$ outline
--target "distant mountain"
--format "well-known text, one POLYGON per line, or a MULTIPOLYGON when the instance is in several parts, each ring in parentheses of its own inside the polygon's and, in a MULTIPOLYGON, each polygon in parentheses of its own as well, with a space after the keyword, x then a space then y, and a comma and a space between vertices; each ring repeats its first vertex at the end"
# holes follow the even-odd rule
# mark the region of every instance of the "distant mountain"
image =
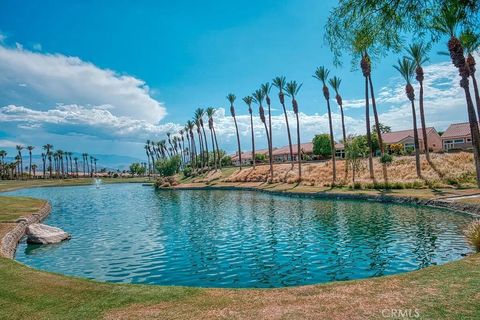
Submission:
MULTIPOLYGON (((115 155, 109 154, 92 154, 93 157, 97 158, 97 171, 103 168, 107 168, 109 170, 124 170, 128 169, 131 163, 136 162, 144 162, 147 160, 128 156, 115 155)), ((37 170, 42 170, 42 162, 41 155, 32 155, 32 163, 37 164, 38 168, 37 170)), ((79 170, 82 171, 83 166, 82 155, 74 153, 71 158, 78 157, 79 170)), ((24 167, 28 166, 29 162, 29 158, 28 153, 22 152, 23 156, 23 165, 24 167)), ((10 162, 14 160, 14 156, 7 156, 5 159, 6 162, 10 162)))

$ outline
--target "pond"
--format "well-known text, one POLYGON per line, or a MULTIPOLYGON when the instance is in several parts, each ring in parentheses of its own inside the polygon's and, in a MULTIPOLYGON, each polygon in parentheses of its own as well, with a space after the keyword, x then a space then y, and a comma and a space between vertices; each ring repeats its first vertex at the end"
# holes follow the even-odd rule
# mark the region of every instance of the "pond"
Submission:
POLYGON ((471 251, 461 232, 473 218, 467 215, 440 209, 409 205, 386 204, 369 201, 331 200, 281 196, 264 193, 244 191, 170 190, 157 191, 152 188, 135 184, 112 184, 99 187, 91 186, 36 188, 15 191, 10 194, 48 199, 52 205, 52 211, 44 223, 64 229, 72 235, 72 239, 60 244, 47 246, 29 245, 21 241, 15 259, 34 268, 103 281, 150 284, 210 287, 249 287, 264 288, 300 285, 372 277, 404 272, 459 259, 471 251))

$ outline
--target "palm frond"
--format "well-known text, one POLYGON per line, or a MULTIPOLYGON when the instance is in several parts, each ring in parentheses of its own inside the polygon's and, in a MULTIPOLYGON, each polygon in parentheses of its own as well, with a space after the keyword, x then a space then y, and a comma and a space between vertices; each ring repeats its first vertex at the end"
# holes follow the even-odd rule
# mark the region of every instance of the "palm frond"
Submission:
POLYGON ((268 95, 271 89, 272 85, 268 82, 267 82, 263 84, 261 84, 261 89, 263 92, 265 96, 269 96, 268 95))
POLYGON ((313 76, 315 78, 321 81, 324 85, 328 78, 328 76, 330 71, 323 66, 317 68, 313 76))
POLYGON ((285 87, 285 91, 287 92, 287 95, 293 98, 297 95, 299 91, 303 84, 299 84, 295 81, 291 81, 287 83, 285 87))
POLYGON ((253 93, 252 94, 254 101, 258 104, 262 104, 264 97, 265 99, 265 94, 263 90, 262 89, 258 89, 253 93))
POLYGON ((330 85, 335 91, 336 92, 338 92, 341 82, 341 79, 339 77, 335 76, 334 77, 329 79, 329 81, 328 81, 330 85))
POLYGON ((415 62, 416 66, 421 66, 429 60, 429 59, 427 55, 429 50, 430 50, 431 46, 430 44, 425 44, 421 42, 417 42, 419 43, 414 43, 409 46, 406 50, 408 54, 407 58, 415 62))
POLYGON ((226 97, 228 101, 232 104, 233 104, 236 98, 236 96, 232 93, 231 93, 226 96, 226 97))
POLYGON ((394 65, 394 68, 399 71, 399 72, 406 81, 408 83, 410 83, 410 81, 415 71, 415 64, 413 61, 406 58, 401 59, 403 60, 398 59, 397 65, 394 65))
POLYGON ((249 107, 250 107, 253 101, 253 97, 251 96, 247 96, 242 99, 249 107))
POLYGON ((286 81, 286 77, 284 76, 276 76, 272 81, 273 85, 279 89, 280 91, 285 90, 286 81))

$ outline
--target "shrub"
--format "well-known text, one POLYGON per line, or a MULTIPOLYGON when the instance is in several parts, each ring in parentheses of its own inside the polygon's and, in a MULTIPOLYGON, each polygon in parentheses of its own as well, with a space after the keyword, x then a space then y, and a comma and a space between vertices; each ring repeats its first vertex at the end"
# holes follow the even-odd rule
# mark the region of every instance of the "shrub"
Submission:
POLYGON ((313 154, 318 155, 323 157, 327 157, 331 156, 332 152, 331 144, 330 139, 330 135, 326 134, 315 135, 312 142, 313 144, 313 154))
POLYGON ((163 159, 159 160, 155 163, 155 167, 160 176, 167 177, 175 175, 179 170, 181 162, 181 158, 177 155, 172 157, 168 159, 163 159))
POLYGON ((393 156, 389 154, 385 153, 380 159, 380 162, 384 164, 388 164, 392 163, 393 159, 393 156))
POLYGON ((182 172, 184 176, 184 177, 188 177, 192 176, 192 172, 193 172, 192 168, 189 166, 188 166, 184 168, 182 172))
POLYGON ((224 166, 231 166, 232 164, 232 160, 230 156, 227 155, 221 158, 221 165, 224 166))
POLYGON ((466 229, 464 233, 469 243, 473 246, 474 246, 478 253, 479 251, 480 253, 480 220, 476 220, 470 224, 466 229))

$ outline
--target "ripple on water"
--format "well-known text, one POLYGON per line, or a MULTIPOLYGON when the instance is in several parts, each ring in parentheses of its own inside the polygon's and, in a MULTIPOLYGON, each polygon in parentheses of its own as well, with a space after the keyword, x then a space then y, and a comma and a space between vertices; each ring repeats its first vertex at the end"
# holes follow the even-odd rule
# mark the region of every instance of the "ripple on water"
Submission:
POLYGON ((422 207, 368 202, 291 198, 244 191, 160 191, 134 184, 103 185, 98 189, 90 187, 38 188, 15 191, 10 194, 47 198, 52 204, 52 212, 45 223, 62 228, 74 236, 70 241, 50 246, 37 246, 20 243, 16 259, 35 268, 104 281, 213 287, 278 287, 371 277, 409 271, 458 259, 470 251, 461 232, 472 218, 444 210, 422 207))

